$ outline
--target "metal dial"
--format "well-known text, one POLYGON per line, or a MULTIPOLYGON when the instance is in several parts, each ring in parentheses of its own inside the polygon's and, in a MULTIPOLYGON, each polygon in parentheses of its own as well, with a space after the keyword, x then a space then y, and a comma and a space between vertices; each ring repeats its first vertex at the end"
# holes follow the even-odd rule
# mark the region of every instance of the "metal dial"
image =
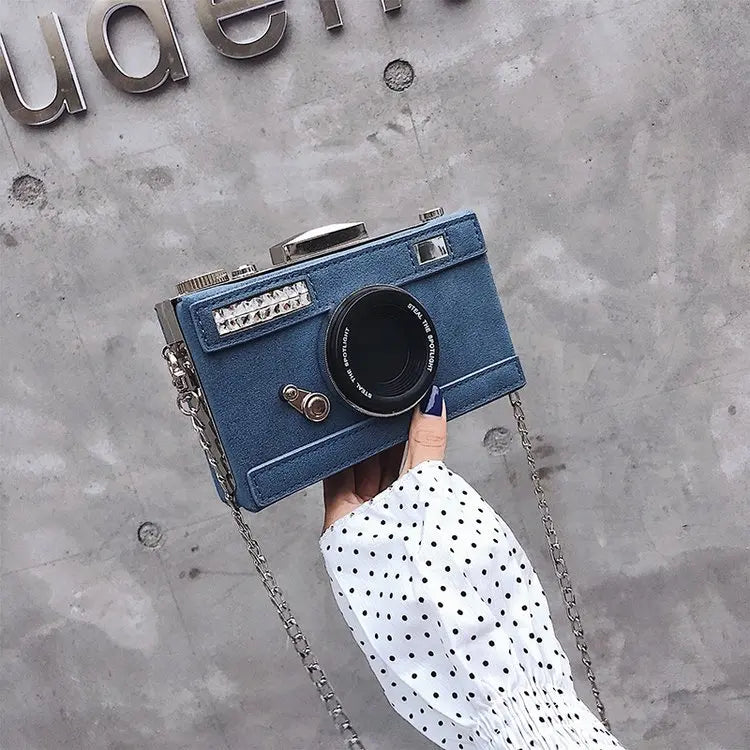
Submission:
POLYGON ((228 282, 230 278, 226 271, 222 269, 219 269, 214 271, 187 279, 177 284, 177 290, 180 295, 228 282))

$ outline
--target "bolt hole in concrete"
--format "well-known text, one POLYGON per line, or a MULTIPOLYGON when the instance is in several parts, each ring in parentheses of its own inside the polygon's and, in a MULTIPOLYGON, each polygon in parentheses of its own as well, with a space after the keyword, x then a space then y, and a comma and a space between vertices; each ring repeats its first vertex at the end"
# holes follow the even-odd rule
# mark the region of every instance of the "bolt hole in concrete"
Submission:
POLYGON ((492 455, 506 455, 509 449, 512 437, 508 428, 504 427, 494 427, 487 431, 483 439, 483 445, 488 452, 492 455))
POLYGON ((13 180, 10 193, 12 198, 23 205, 29 206, 44 201, 46 197, 46 189, 42 180, 31 175, 25 174, 17 177, 13 180))
POLYGON ((4 227, 0 224, 0 240, 5 246, 10 248, 18 246, 18 240, 10 232, 6 231, 4 227))
POLYGON ((401 91, 405 90, 411 86, 415 77, 415 73, 411 64, 407 60, 399 59, 389 62, 384 71, 384 81, 389 88, 395 91, 401 91))
POLYGON ((153 522, 143 522, 138 529, 137 536, 140 543, 147 548, 154 548, 158 547, 162 540, 163 534, 159 525, 153 522))

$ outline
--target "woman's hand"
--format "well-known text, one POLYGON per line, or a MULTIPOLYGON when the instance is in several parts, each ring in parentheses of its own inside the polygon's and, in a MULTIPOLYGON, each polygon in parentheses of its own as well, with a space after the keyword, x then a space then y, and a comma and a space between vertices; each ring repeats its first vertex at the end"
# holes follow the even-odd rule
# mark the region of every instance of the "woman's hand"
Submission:
POLYGON ((363 503, 368 501, 395 481, 398 477, 418 464, 428 460, 443 460, 445 452, 447 432, 444 400, 438 387, 434 386, 413 414, 407 443, 395 446, 356 465, 346 469, 323 481, 325 509, 324 530, 340 518, 346 515, 363 503))

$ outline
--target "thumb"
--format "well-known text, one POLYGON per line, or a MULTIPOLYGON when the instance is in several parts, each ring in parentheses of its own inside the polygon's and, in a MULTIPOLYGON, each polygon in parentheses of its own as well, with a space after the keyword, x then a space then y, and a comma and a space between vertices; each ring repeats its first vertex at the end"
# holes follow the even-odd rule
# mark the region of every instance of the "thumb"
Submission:
POLYGON ((434 385, 413 413, 406 450, 402 467, 401 474, 406 472, 423 461, 434 460, 443 460, 445 453, 447 434, 446 412, 444 401, 440 389, 434 385))

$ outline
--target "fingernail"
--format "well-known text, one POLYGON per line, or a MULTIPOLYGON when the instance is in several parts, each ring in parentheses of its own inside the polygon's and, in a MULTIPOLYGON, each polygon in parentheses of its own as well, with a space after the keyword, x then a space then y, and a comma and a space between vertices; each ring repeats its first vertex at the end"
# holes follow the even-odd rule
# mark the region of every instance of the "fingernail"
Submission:
POLYGON ((442 416, 443 408, 443 398, 439 388, 434 384, 420 403, 420 409, 423 414, 433 416, 442 416))

